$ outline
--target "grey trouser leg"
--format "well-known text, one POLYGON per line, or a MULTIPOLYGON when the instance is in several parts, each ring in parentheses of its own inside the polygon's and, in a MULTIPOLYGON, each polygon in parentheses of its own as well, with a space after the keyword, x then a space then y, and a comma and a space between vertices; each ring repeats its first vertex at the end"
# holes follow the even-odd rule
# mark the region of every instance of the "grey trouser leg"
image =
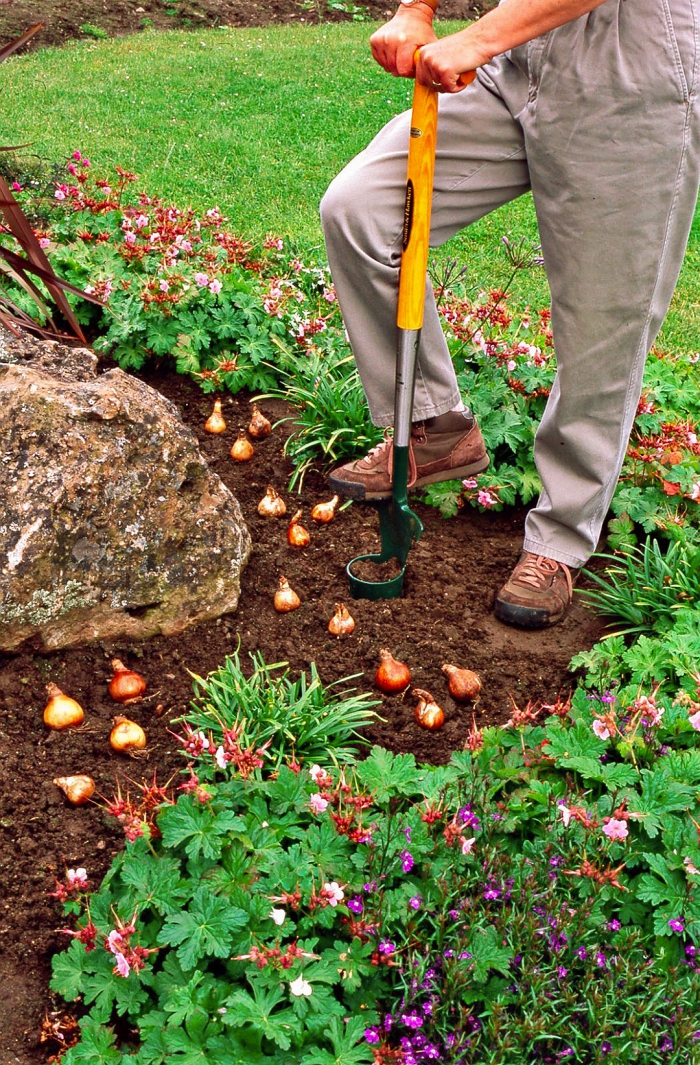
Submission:
MULTIPOLYGON (((441 98, 431 243, 438 244, 480 216, 532 187, 552 299, 552 318, 558 373, 535 444, 535 457, 544 489, 526 524, 525 549, 580 567, 593 552, 618 477, 641 388, 644 360, 665 315, 677 279, 697 199, 700 164, 700 107, 695 93, 698 58, 697 0, 609 0, 593 12, 489 64, 463 94, 441 98)), ((375 423, 392 423, 396 299, 408 127, 406 115, 395 118, 331 186, 321 206, 329 257, 342 311, 375 423)), ((459 399, 455 380, 433 300, 429 292, 419 358, 415 418, 444 413, 459 399)))
MULTIPOLYGON (((338 298, 374 424, 392 426, 394 418, 394 374, 397 342, 396 315, 410 118, 409 111, 392 120, 360 155, 353 159, 331 185, 322 202, 321 213, 329 262, 338 298)), ((503 99, 476 82, 461 94, 440 99, 430 244, 441 245, 459 229, 530 189, 521 128, 503 99)), ((431 290, 428 284, 417 366, 413 413, 415 420, 439 415, 455 407, 461 397, 431 290)), ((527 99, 527 80, 510 64, 507 88, 513 110, 521 110, 527 99)))

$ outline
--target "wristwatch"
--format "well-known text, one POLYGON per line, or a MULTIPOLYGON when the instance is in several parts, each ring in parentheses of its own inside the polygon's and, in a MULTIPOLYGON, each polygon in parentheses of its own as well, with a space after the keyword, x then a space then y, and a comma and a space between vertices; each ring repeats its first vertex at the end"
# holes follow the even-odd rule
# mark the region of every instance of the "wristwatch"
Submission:
POLYGON ((434 13, 437 9, 439 0, 400 0, 400 6, 411 7, 418 3, 423 3, 430 7, 434 13))

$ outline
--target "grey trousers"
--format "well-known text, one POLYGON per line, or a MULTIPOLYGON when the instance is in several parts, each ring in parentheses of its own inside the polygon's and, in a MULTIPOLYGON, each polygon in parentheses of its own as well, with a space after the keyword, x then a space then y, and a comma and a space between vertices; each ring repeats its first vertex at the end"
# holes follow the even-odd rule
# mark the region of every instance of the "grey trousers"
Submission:
MULTIPOLYGON (((544 489, 526 521, 524 548, 578 568, 593 553, 618 479, 641 390, 644 361, 665 316, 678 277, 697 200, 700 175, 699 0, 608 0, 593 12, 488 63, 462 94, 440 96, 431 244, 438 247, 464 226, 531 189, 551 294, 557 376, 535 441, 535 459, 544 489)), ((395 321, 409 120, 408 112, 393 119, 332 183, 320 206, 327 251, 341 309, 375 425, 392 424, 396 334, 395 321)), ((440 415, 460 401, 456 378, 429 285, 416 379, 414 420, 440 415)))

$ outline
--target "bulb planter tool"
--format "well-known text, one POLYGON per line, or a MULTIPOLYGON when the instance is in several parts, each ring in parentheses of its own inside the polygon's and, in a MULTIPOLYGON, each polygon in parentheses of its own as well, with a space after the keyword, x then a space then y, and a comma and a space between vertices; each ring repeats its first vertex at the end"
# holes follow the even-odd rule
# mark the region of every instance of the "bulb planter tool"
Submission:
MULTIPOLYGON (((353 597, 374 600, 396 598, 402 591, 407 558, 412 545, 421 538, 423 524, 408 505, 407 498, 410 441, 417 353, 423 321, 437 131, 438 94, 435 89, 424 85, 416 80, 414 86, 409 143, 397 316, 397 351, 392 458, 392 494, 390 500, 366 501, 378 510, 381 547, 380 553, 357 555, 345 567, 353 597), (375 581, 361 579, 353 571, 357 563, 367 562, 381 565, 395 559, 400 569, 399 574, 389 580, 375 581)), ((474 79, 475 72, 461 75, 460 83, 466 85, 474 79)), ((413 62, 418 60, 418 49, 413 62)))

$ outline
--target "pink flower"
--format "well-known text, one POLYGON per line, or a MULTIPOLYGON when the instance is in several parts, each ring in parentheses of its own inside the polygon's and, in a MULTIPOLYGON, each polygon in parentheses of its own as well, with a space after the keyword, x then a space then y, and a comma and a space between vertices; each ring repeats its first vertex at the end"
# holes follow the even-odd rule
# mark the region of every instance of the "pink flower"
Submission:
POLYGON ((131 967, 125 956, 121 953, 115 953, 116 964, 112 972, 125 978, 129 976, 131 969, 131 967))
POLYGON ((217 765, 223 770, 226 766, 227 762, 226 753, 223 746, 219 746, 216 750, 214 757, 217 765))
POLYGON ((475 836, 467 840, 464 836, 460 836, 461 850, 463 855, 467 855, 471 853, 474 844, 476 840, 475 836))
POLYGON ((324 799, 319 793, 313 793, 309 799, 309 805, 312 811, 316 814, 320 814, 324 812, 329 805, 328 800, 324 799))
POLYGON ((499 501, 488 490, 480 489, 477 495, 477 501, 479 505, 487 508, 495 505, 499 501))
POLYGON ((124 241, 129 245, 134 245, 136 242, 136 236, 132 231, 127 231, 124 236, 124 241))
POLYGON ((107 947, 115 955, 121 951, 123 944, 123 938, 119 931, 114 928, 109 934, 107 938, 107 947))
POLYGON ((160 291, 165 293, 169 291, 169 283, 166 279, 161 279, 159 283, 159 287, 160 291))
POLYGON ((691 715, 688 720, 694 730, 700 731, 700 709, 695 714, 691 715))
POLYGON ((213 294, 218 295, 221 291, 223 286, 221 281, 217 279, 213 279, 208 286, 209 289, 213 294))
POLYGON ((602 720, 596 718, 592 724, 592 729, 597 737, 602 740, 606 740, 610 738, 610 731, 602 720))
POLYGON ((55 191, 54 195, 57 200, 61 201, 65 200, 66 196, 65 192, 59 188, 55 191))
POLYGON ((321 787, 328 787, 332 782, 331 778, 328 773, 317 764, 313 764, 309 770, 309 775, 314 783, 321 787))
POLYGON ((41 237, 38 242, 41 249, 47 249, 50 245, 50 239, 45 237, 41 237))
POLYGON ((75 869, 68 869, 66 872, 66 880, 73 888, 87 886, 88 880, 86 868, 82 868, 75 869))
POLYGON ((336 881, 328 883, 325 883, 322 890, 322 895, 328 900, 328 904, 332 907, 334 907, 344 899, 344 892, 336 881))
POLYGON ((565 828, 568 827, 572 816, 571 811, 564 803, 560 803, 560 811, 561 809, 563 823, 565 828))
POLYGON ((146 227, 149 223, 149 217, 142 213, 134 219, 134 224, 137 228, 141 229, 146 227))
POLYGON ((476 478, 467 478, 462 481, 463 487, 467 489, 473 489, 477 487, 477 482, 476 478))
POLYGON ((22 186, 17 181, 13 181, 11 186, 12 190, 18 192, 22 191, 22 186))
POLYGON ((207 275, 201 272, 196 272, 194 275, 194 280, 196 284, 200 287, 207 287, 209 283, 209 280, 207 275))
POLYGON ((602 831, 610 840, 622 840, 628 837, 628 829, 625 821, 613 818, 609 818, 603 827, 602 831))
POLYGON ((72 158, 78 161, 80 161, 82 158, 81 152, 79 150, 75 150, 72 154, 72 158))

